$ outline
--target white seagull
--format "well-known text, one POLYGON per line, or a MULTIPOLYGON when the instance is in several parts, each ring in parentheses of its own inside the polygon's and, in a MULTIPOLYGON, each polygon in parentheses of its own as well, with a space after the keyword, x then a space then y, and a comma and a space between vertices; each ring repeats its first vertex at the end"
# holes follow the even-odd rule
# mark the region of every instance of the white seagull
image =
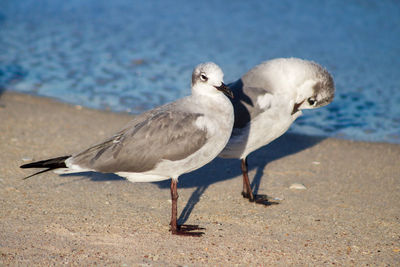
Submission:
POLYGON ((122 130, 103 142, 70 156, 64 156, 22 165, 21 168, 48 168, 25 178, 50 170, 55 170, 59 173, 72 173, 90 171, 106 173, 113 173, 126 178, 132 182, 150 182, 164 180, 171 178, 171 195, 172 201, 171 230, 172 234, 191 235, 201 235, 203 232, 189 232, 193 230, 203 229, 196 226, 177 226, 177 183, 179 175, 198 169, 213 160, 224 148, 230 137, 234 121, 234 113, 232 104, 226 96, 233 97, 232 93, 223 82, 223 72, 216 64, 209 62, 197 66, 192 73, 192 94, 186 97, 146 112, 137 116, 125 126, 122 130))
MULTIPOLYGON (((333 101, 335 88, 333 79, 329 72, 317 63, 296 58, 279 58, 264 62, 250 70, 240 79, 228 85, 236 96, 232 101, 234 107, 235 119, 233 131, 228 144, 219 156, 225 158, 240 158, 243 177, 243 187, 242 196, 252 201, 257 201, 251 189, 248 176, 247 156, 252 152, 276 139, 288 130, 291 124, 301 115, 303 109, 312 109, 324 106, 333 101)), ((261 198, 260 203, 265 202, 261 198)))

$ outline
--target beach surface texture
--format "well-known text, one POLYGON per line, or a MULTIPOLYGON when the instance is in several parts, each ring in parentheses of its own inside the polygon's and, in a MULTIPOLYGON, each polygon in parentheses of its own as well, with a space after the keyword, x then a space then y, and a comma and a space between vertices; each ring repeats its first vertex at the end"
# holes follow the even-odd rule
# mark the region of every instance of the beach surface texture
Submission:
POLYGON ((180 177, 178 185, 179 194, 178 213, 180 223, 197 224, 205 228, 203 237, 184 237, 171 235, 169 231, 170 199, 169 180, 156 183, 131 183, 113 174, 87 173, 60 176, 49 172, 24 180, 33 171, 20 169, 20 165, 33 161, 71 154, 103 140, 119 130, 131 119, 133 115, 94 110, 61 103, 54 100, 5 91, 0 96, 0 265, 63 265, 173 266, 180 265, 194 266, 211 265, 294 265, 397 266, 400 261, 400 145, 381 143, 370 143, 287 134, 249 156, 250 168, 249 173, 254 191, 271 197, 271 205, 260 205, 249 202, 241 197, 242 181, 238 160, 218 159, 198 170, 180 177))

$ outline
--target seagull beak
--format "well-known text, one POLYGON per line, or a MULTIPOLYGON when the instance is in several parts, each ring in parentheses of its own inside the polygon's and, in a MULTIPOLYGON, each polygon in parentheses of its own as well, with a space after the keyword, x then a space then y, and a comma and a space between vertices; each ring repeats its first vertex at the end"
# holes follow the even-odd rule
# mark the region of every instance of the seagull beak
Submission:
POLYGON ((232 92, 228 86, 227 87, 224 83, 220 83, 222 84, 218 87, 217 86, 213 86, 218 90, 222 92, 227 96, 233 99, 234 97, 233 93, 232 92))
POLYGON ((304 103, 305 99, 299 103, 295 103, 292 111, 291 115, 293 115, 299 111, 299 107, 304 103))

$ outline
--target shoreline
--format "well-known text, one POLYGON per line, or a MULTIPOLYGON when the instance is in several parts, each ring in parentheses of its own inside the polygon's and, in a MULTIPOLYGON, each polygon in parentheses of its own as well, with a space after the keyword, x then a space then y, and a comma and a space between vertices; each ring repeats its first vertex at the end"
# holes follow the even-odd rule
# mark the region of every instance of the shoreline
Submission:
POLYGON ((2 202, 0 230, 0 265, 48 265, 52 264, 89 265, 137 265, 141 264, 166 266, 234 264, 243 265, 326 265, 330 264, 351 265, 396 265, 400 260, 400 176, 400 145, 389 143, 372 143, 329 138, 287 134, 249 156, 249 174, 253 185, 259 193, 282 199, 278 205, 263 206, 250 203, 240 196, 242 183, 238 160, 217 159, 199 170, 182 176, 178 184, 178 211, 180 222, 199 225, 206 228, 204 237, 199 238, 172 236, 168 230, 170 211, 169 181, 154 183, 131 183, 115 175, 91 173, 59 176, 50 172, 22 181, 31 171, 19 169, 19 165, 35 160, 72 153, 104 139, 119 130, 133 115, 85 108, 59 102, 50 98, 5 91, 0 96, 0 151, 0 192, 2 202), (294 183, 305 184, 306 190, 288 189, 294 183))

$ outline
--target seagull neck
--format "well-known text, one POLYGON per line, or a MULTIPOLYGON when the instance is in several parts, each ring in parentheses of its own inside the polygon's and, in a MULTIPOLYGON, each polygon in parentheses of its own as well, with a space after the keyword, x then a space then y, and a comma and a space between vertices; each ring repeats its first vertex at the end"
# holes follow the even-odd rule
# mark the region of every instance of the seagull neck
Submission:
POLYGON ((193 102, 192 103, 193 105, 197 105, 202 106, 208 108, 206 110, 214 113, 215 112, 223 112, 221 113, 232 112, 233 114, 233 107, 229 99, 223 93, 217 92, 214 94, 204 94, 196 92, 193 92, 192 96, 191 97, 193 102))

